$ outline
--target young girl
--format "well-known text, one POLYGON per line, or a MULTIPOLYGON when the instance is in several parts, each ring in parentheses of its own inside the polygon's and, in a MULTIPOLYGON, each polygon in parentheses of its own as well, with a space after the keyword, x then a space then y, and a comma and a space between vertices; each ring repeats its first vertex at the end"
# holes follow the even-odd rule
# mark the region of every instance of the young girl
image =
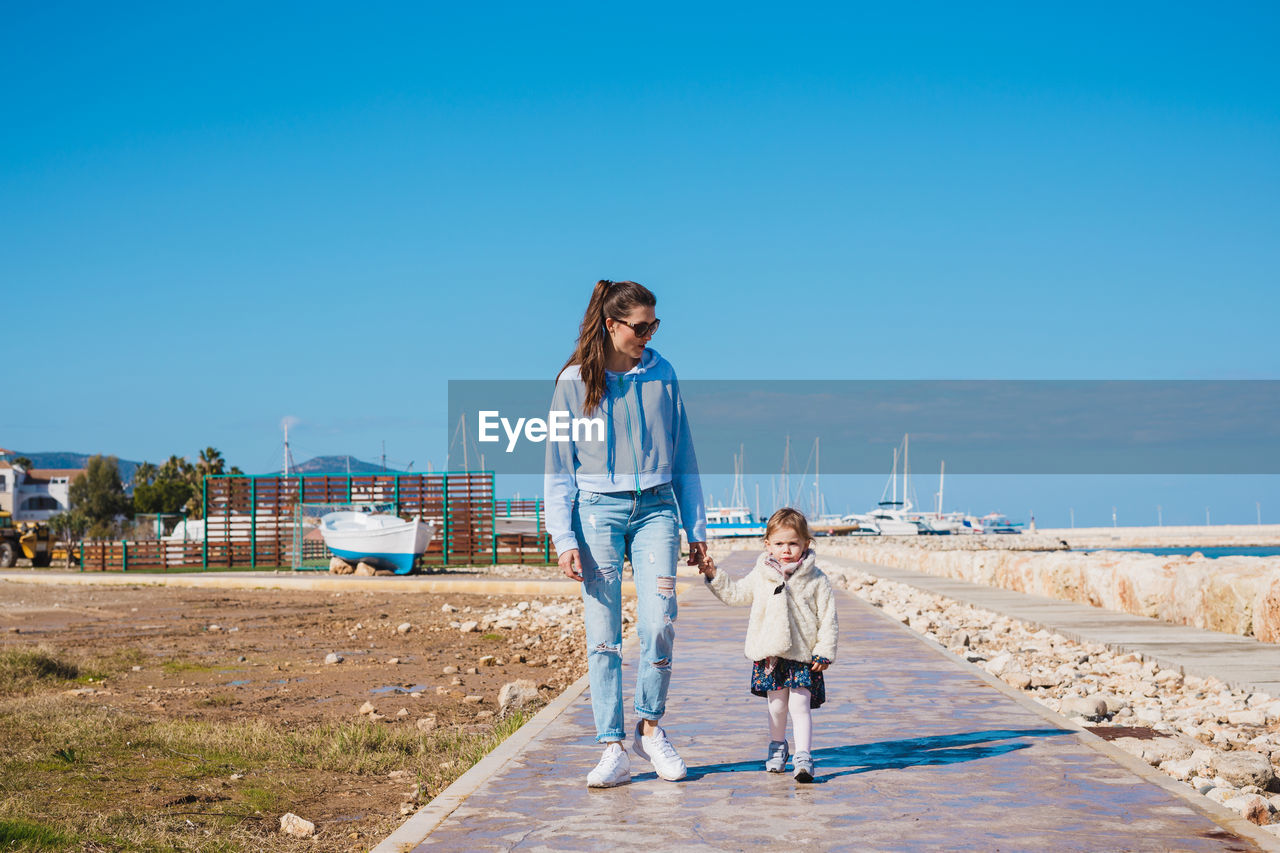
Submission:
POLYGON ((796 744, 793 760, 794 778, 801 783, 813 781, 811 710, 826 702, 823 672, 835 660, 838 626, 832 590, 827 577, 817 568, 807 520, 800 511, 786 507, 775 512, 766 525, 765 550, 748 576, 737 583, 718 570, 708 556, 699 567, 714 594, 728 605, 752 605, 745 643, 745 656, 754 662, 750 692, 768 698, 770 740, 765 770, 783 773, 790 753, 785 735, 789 708, 796 744))

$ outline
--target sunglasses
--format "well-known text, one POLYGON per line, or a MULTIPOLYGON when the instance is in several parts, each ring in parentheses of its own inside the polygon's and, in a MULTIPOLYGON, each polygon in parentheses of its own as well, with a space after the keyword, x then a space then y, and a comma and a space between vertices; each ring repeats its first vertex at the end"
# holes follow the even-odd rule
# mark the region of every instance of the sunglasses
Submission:
POLYGON ((634 323, 617 318, 612 318, 617 322, 629 327, 637 337, 644 337, 656 334, 660 324, 660 319, 655 319, 652 323, 644 322, 634 323))

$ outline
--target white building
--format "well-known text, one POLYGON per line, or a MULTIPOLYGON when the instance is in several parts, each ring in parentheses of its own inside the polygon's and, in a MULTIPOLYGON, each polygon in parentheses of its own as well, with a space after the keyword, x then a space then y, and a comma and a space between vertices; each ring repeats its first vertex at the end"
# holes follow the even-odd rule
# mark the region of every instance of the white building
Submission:
POLYGON ((15 521, 43 521, 70 508, 70 483, 83 469, 28 469, 12 462, 14 454, 0 447, 0 510, 11 513, 15 521))

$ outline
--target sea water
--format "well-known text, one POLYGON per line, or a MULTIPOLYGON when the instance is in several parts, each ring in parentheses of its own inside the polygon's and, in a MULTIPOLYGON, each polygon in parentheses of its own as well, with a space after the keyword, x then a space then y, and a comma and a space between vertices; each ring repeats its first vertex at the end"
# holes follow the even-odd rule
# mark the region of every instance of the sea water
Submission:
POLYGON ((1166 548, 1139 548, 1073 549, 1073 550, 1090 552, 1104 550, 1123 552, 1142 553, 1158 556, 1189 555, 1195 553, 1200 553, 1206 558, 1215 558, 1231 556, 1242 556, 1269 557, 1280 556, 1280 547, 1272 546, 1233 546, 1229 547, 1188 547, 1166 548))

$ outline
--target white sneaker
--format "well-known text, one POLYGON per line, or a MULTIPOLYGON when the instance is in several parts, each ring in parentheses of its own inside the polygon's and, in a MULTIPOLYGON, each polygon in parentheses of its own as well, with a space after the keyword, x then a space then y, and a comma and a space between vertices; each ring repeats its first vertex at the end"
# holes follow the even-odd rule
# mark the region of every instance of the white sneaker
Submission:
POLYGON ((620 785, 630 781, 631 776, 629 755, 619 742, 613 742, 606 746, 603 754, 595 768, 588 774, 587 779, 588 788, 602 788, 620 785))
POLYGON ((684 778, 687 774, 687 767, 667 738, 665 731, 660 727, 655 727, 653 735, 641 736, 643 721, 637 721, 633 743, 633 749, 639 757, 651 761, 658 776, 669 781, 676 781, 684 778))

